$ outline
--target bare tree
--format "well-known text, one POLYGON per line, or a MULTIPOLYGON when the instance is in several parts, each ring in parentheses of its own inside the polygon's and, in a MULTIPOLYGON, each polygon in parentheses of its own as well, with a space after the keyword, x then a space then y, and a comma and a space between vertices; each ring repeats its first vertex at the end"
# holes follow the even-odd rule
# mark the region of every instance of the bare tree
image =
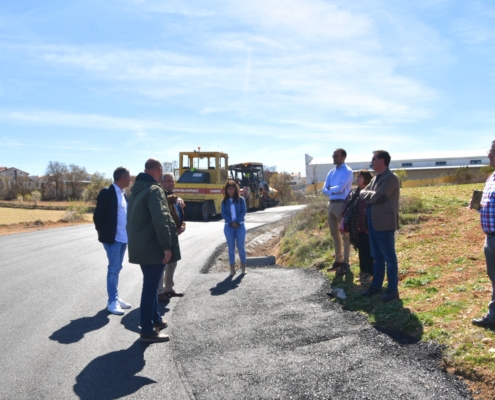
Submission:
POLYGON ((294 193, 290 184, 292 178, 290 173, 284 172, 280 172, 282 173, 275 172, 270 179, 270 186, 278 191, 278 195, 277 199, 284 205, 295 199, 294 193))
POLYGON ((86 180, 88 174, 85 167, 80 167, 74 164, 70 164, 66 176, 67 183, 71 190, 71 197, 74 199, 82 199, 83 188, 84 186, 83 181, 86 180))
POLYGON ((174 174, 175 180, 178 180, 179 176, 178 163, 175 159, 174 161, 170 161, 163 162, 163 171, 164 173, 169 172, 174 174))
POLYGON ((109 186, 112 182, 112 179, 106 178, 104 173, 95 172, 92 176, 90 184, 84 189, 83 196, 83 200, 95 203, 98 195, 102 188, 109 186))
POLYGON ((270 182, 271 177, 276 173, 276 171, 277 167, 275 165, 271 166, 262 168, 264 169, 264 178, 266 182, 270 182))
POLYGON ((169 161, 163 162, 163 172, 169 172, 174 173, 174 171, 178 166, 178 162, 175 160, 170 162, 169 161))
POLYGON ((68 172, 67 164, 56 161, 50 161, 46 169, 47 181, 55 185, 55 198, 61 199, 64 197, 63 188, 63 182, 66 177, 66 175, 68 172))

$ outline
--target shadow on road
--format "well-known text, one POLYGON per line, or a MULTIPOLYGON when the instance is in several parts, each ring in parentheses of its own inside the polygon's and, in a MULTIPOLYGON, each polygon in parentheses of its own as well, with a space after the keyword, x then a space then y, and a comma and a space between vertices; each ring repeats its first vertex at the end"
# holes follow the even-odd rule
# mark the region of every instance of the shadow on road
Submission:
POLYGON ((245 275, 239 274, 234 280, 232 276, 229 276, 225 279, 217 284, 214 288, 210 288, 211 295, 214 296, 222 295, 238 287, 244 276, 245 275))
POLYGON ((62 344, 69 344, 77 342, 83 338, 86 333, 100 329, 109 323, 109 312, 105 309, 100 311, 92 317, 83 317, 72 321, 67 325, 54 332, 49 338, 62 344))
MULTIPOLYGON (((121 320, 121 323, 127 330, 138 333, 140 334, 141 330, 140 329, 140 308, 136 308, 129 312, 124 315, 121 320)), ((169 303, 158 302, 158 308, 160 315, 164 316, 170 309, 165 306, 169 303)))
POLYGON ((135 376, 145 367, 144 353, 148 345, 144 344, 138 340, 128 349, 112 352, 96 358, 87 365, 76 378, 76 383, 73 387, 74 392, 80 399, 91 400, 97 399, 102 400, 122 398, 136 392, 141 388, 150 384, 157 383, 154 380, 140 376, 135 376))
POLYGON ((345 300, 339 300, 343 308, 350 311, 362 311, 369 315, 375 328, 382 333, 386 334, 398 343, 416 343, 421 340, 423 333, 423 325, 417 316, 408 308, 403 308, 403 300, 397 300, 386 303, 380 300, 380 295, 376 295, 369 297, 365 297, 361 294, 367 287, 354 284, 354 275, 350 270, 347 274, 343 275, 336 274, 331 283, 332 287, 344 289, 347 296, 345 300))

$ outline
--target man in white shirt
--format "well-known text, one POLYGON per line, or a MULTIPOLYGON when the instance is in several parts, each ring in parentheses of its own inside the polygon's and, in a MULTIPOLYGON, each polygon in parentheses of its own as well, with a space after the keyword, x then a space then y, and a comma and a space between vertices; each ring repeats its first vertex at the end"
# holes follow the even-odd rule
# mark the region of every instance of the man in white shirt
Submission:
POLYGON ((349 260, 350 256, 350 244, 349 233, 345 232, 341 235, 339 228, 342 218, 342 214, 344 202, 352 187, 353 176, 352 169, 345 164, 346 151, 340 148, 335 150, 332 157, 335 166, 328 174, 324 185, 321 192, 329 197, 328 208, 328 222, 332 238, 334 243, 336 259, 332 266, 328 271, 336 271, 341 274, 345 274, 350 268, 349 260))
POLYGON ((123 309, 128 309, 132 306, 120 298, 119 299, 118 286, 119 273, 122 268, 122 264, 128 241, 126 229, 127 211, 127 200, 124 189, 130 185, 130 172, 126 168, 120 167, 113 172, 114 183, 107 188, 102 189, 97 198, 97 202, 93 218, 98 235, 98 240, 103 243, 108 258, 107 285, 108 298, 107 309, 110 313, 117 315, 124 315, 123 309))

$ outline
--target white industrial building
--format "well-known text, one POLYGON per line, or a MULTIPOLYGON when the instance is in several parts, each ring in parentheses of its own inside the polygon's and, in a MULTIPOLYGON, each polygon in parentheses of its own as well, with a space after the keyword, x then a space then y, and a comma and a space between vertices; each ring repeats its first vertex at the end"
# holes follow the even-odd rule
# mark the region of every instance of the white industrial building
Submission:
MULTIPOLYGON (((398 155, 397 159, 391 154, 392 159, 389 168, 392 170, 405 169, 409 180, 437 178, 436 177, 455 174, 458 168, 467 166, 475 172, 485 165, 489 165, 489 160, 486 152, 476 150, 474 151, 461 151, 439 152, 422 156, 420 154, 398 155)), ((327 174, 334 166, 332 157, 326 157, 314 158, 307 154, 305 155, 306 173, 306 180, 307 184, 311 184, 325 181, 327 174)), ((372 155, 371 153, 368 160, 353 160, 352 156, 348 154, 346 164, 355 172, 361 169, 366 169, 371 170, 371 161, 372 155)))

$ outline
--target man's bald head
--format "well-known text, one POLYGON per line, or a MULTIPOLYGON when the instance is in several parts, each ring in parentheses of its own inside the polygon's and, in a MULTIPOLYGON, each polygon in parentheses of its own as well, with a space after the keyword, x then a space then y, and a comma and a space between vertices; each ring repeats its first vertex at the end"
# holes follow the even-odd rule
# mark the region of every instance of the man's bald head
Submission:
POLYGON ((160 182, 162 173, 162 164, 158 160, 151 158, 146 161, 145 166, 145 173, 149 174, 150 175, 158 182, 160 182))

